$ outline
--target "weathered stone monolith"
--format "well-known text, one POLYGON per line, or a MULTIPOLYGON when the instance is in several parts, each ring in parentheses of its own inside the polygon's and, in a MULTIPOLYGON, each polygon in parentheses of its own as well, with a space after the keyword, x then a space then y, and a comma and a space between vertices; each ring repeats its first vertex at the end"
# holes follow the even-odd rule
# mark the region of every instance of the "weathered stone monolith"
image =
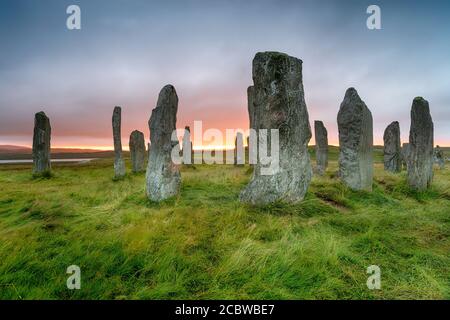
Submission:
POLYGON ((404 143, 403 142, 401 151, 402 163, 402 168, 406 170, 407 168, 407 161, 409 149, 409 143, 404 143))
POLYGON ((237 132, 236 135, 235 141, 234 158, 234 163, 237 165, 244 165, 245 163, 245 157, 244 140, 243 135, 241 132, 237 132))
POLYGON ((421 191, 427 189, 431 184, 433 176, 433 150, 434 128, 428 102, 421 97, 416 97, 413 101, 411 112, 411 123, 409 139, 409 149, 407 166, 408 178, 408 184, 414 189, 421 191))
POLYGON ((172 149, 179 144, 178 140, 172 141, 171 137, 174 130, 176 130, 176 120, 178 104, 178 98, 175 89, 172 85, 167 85, 160 91, 156 107, 153 110, 149 122, 151 147, 150 145, 150 154, 146 176, 146 192, 149 199, 153 201, 160 201, 178 194, 181 182, 181 178, 178 165, 173 162, 171 157, 172 149))
POLYGON ((399 122, 394 121, 385 129, 383 138, 384 140, 384 170, 392 172, 400 172, 402 165, 401 145, 400 136, 400 129, 399 122))
POLYGON ((271 203, 276 201, 299 202, 304 198, 312 176, 312 171, 307 146, 311 136, 308 113, 304 97, 302 78, 302 60, 281 53, 275 52, 258 52, 253 60, 253 78, 254 86, 249 88, 249 99, 253 102, 248 104, 252 127, 258 131, 259 143, 259 161, 255 166, 250 182, 241 193, 240 200, 247 203, 259 205, 271 203), (262 164, 261 158, 266 158, 262 149, 267 149, 271 156, 271 165, 262 164))
POLYGON ((434 156, 435 156, 435 160, 441 170, 445 168, 445 159, 444 154, 442 150, 438 144, 435 149, 434 156))
POLYGON ((115 178, 122 178, 125 174, 125 163, 122 154, 121 131, 121 107, 117 106, 114 109, 112 119, 113 134, 114 146, 114 152, 115 156, 114 165, 115 178))
POLYGON ((51 139, 51 131, 50 120, 43 111, 42 111, 35 114, 34 124, 33 143, 32 155, 33 159, 33 174, 50 174, 51 170, 51 145, 50 147, 51 139))
POLYGON ((315 148, 317 168, 317 172, 320 176, 324 174, 328 165, 328 141, 327 130, 324 125, 322 121, 314 121, 315 135, 315 142, 316 140, 315 148))
POLYGON ((189 126, 185 126, 185 128, 182 143, 182 148, 183 164, 187 165, 191 165, 192 163, 192 146, 190 128, 189 126))
POLYGON ((247 99, 249 118, 249 129, 250 127, 249 135, 247 138, 248 160, 250 166, 254 166, 257 161, 257 149, 258 151, 257 142, 257 133, 255 130, 257 127, 256 116, 256 112, 255 114, 256 109, 254 105, 254 86, 249 86, 247 89, 247 99))
POLYGON ((366 105, 360 98, 357 92, 354 88, 349 88, 346 92, 344 99, 340 106, 337 119, 338 123, 340 148, 339 163, 339 176, 346 185, 354 190, 363 190, 372 191, 373 171, 373 121, 371 112, 366 105))
POLYGON ((132 165, 132 172, 136 173, 145 171, 145 159, 147 154, 145 146, 145 141, 143 132, 136 130, 131 133, 129 142, 129 146, 130 154, 132 165))

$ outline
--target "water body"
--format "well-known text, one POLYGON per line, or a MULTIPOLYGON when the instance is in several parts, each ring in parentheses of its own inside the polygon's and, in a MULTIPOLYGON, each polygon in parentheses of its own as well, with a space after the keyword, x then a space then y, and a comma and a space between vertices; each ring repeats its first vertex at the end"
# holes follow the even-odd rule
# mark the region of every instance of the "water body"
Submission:
MULTIPOLYGON (((51 159, 52 164, 53 163, 81 163, 86 163, 96 159, 98 158, 80 158, 78 159, 51 159)), ((33 163, 33 160, 29 159, 25 159, 27 160, 0 160, 0 164, 24 164, 33 163)))

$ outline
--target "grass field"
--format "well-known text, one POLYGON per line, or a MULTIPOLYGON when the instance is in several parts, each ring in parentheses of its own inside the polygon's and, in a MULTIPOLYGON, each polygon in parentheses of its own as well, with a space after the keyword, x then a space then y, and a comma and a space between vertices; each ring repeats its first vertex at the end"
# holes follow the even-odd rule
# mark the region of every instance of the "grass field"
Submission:
POLYGON ((197 165, 193 168, 182 168, 182 189, 179 197, 159 204, 148 202, 144 190, 144 174, 128 174, 124 180, 113 181, 112 159, 103 159, 84 165, 56 165, 51 179, 32 179, 29 166, 0 166, 0 299, 325 299, 450 299, 450 169, 436 170, 432 189, 423 193, 413 192, 405 183, 405 172, 397 175, 385 173, 380 162, 376 163, 374 189, 372 193, 350 191, 333 176, 337 168, 336 150, 332 150, 332 160, 326 178, 314 177, 305 201, 297 205, 275 204, 265 207, 249 207, 238 202, 238 193, 251 177, 249 167, 197 165), (81 290, 68 290, 66 286, 66 267, 74 264, 81 267, 81 290), (377 264, 381 269, 381 290, 368 290, 366 268, 377 264))

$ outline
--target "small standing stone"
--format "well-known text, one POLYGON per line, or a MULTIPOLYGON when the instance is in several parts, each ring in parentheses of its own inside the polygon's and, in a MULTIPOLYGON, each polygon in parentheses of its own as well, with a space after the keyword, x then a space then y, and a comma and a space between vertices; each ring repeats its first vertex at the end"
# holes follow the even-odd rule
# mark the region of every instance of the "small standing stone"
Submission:
POLYGON ((400 135, 400 129, 399 122, 394 121, 385 129, 383 138, 384 140, 384 170, 392 172, 400 172, 402 164, 401 146, 400 135))
POLYGON ((235 164, 238 165, 244 165, 245 163, 245 157, 244 140, 243 135, 241 132, 237 132, 235 140, 235 148, 234 152, 235 156, 235 164))
POLYGON ((324 125, 322 121, 314 121, 315 135, 315 139, 316 143, 315 148, 317 168, 317 172, 320 176, 324 174, 328 165, 328 141, 327 130, 324 125))
POLYGON ((120 178, 125 176, 125 163, 122 154, 121 131, 121 107, 117 106, 114 109, 112 119, 113 134, 114 144, 114 151, 115 155, 114 166, 115 178, 120 178))
POLYGON ((51 169, 51 155, 50 151, 51 131, 50 120, 43 111, 42 111, 35 114, 34 124, 33 145, 32 156, 33 154, 33 174, 45 174, 50 173, 51 169))
POLYGON ((444 154, 442 150, 439 145, 437 145, 435 151, 435 158, 438 165, 441 170, 445 168, 445 159, 444 154))
POLYGON ((402 163, 403 169, 407 170, 407 161, 409 149, 409 143, 403 143, 402 146, 401 155, 402 159, 402 163))
POLYGON ((253 60, 253 78, 254 86, 248 88, 250 127, 258 131, 259 137, 259 160, 254 166, 254 170, 250 182, 239 195, 242 202, 258 205, 262 205, 278 201, 297 202, 303 200, 309 185, 312 176, 312 172, 307 145, 311 137, 308 112, 304 98, 304 92, 302 78, 302 60, 278 52, 261 52, 256 54, 253 60), (261 170, 266 168, 261 162, 261 142, 267 141, 267 150, 271 148, 272 143, 278 143, 278 156, 272 160, 276 161, 276 170, 271 170, 269 175, 261 170), (271 130, 279 137, 278 141, 271 134, 271 130), (268 135, 263 135, 266 129, 268 135))
POLYGON ((185 126, 185 129, 182 142, 182 150, 183 160, 183 164, 187 165, 191 165, 192 163, 192 146, 190 128, 189 126, 185 126))
POLYGON ((362 101, 357 92, 354 88, 349 88, 346 92, 344 99, 340 106, 338 117, 339 141, 340 145, 339 166, 339 176, 347 186, 354 190, 365 190, 372 191, 373 171, 373 122, 372 115, 366 104, 362 101))
POLYGON ((160 92, 156 106, 153 110, 149 121, 150 137, 151 145, 149 162, 148 163, 146 177, 146 192, 149 199, 153 201, 160 201, 178 194, 181 183, 181 178, 178 165, 173 162, 171 157, 172 149, 179 144, 178 140, 172 141, 172 134, 176 127, 176 120, 178 104, 178 98, 175 89, 172 85, 166 85, 160 92))
POLYGON ((411 122, 409 140, 409 150, 407 166, 408 178, 408 182, 411 187, 419 191, 427 189, 431 184, 433 177, 433 153, 434 127, 429 107, 428 101, 427 101, 421 97, 416 97, 413 101, 411 112, 411 122))
POLYGON ((130 154, 132 165, 132 172, 136 173, 145 171, 145 160, 146 154, 144 134, 137 130, 136 130, 131 133, 129 143, 130 154))

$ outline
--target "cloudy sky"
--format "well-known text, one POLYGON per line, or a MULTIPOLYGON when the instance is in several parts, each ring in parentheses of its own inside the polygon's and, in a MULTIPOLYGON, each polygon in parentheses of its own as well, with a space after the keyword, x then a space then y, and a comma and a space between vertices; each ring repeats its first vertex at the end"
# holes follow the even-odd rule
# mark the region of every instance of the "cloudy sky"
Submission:
POLYGON ((0 144, 31 145, 34 113, 43 109, 51 119, 53 147, 76 146, 112 148, 111 114, 115 105, 122 106, 122 132, 124 145, 128 145, 129 134, 136 129, 143 131, 147 139, 149 135, 147 123, 160 89, 168 83, 175 85, 180 100, 177 126, 193 125, 193 120, 202 120, 204 128, 248 128, 246 89, 251 83, 251 62, 257 51, 280 51, 302 59, 305 94, 311 122, 322 119, 329 131, 330 143, 338 142, 336 119, 339 106, 348 87, 354 86, 373 113, 375 144, 382 144, 383 129, 394 120, 400 121, 403 142, 408 139, 410 107, 414 96, 422 96, 429 101, 435 128, 435 140, 437 144, 450 146, 450 1, 374 1, 357 0, 335 1, 202 0, 164 1, 134 0, 42 0, 0 0, 0 144), (367 8, 372 3, 381 7, 382 30, 370 30, 366 28, 367 8), (81 30, 67 30, 66 25, 66 9, 72 3, 81 7, 81 30))

